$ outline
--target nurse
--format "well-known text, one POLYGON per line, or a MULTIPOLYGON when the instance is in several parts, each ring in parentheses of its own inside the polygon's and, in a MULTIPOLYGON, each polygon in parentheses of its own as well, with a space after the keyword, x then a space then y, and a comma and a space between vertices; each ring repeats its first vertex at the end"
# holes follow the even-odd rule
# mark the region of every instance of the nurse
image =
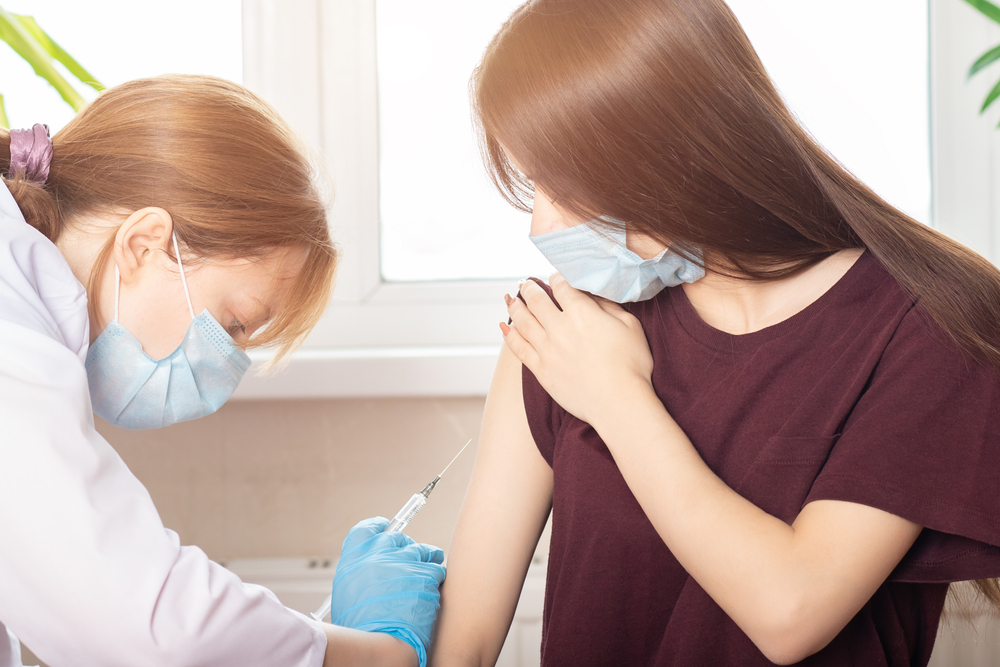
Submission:
POLYGON ((535 545, 552 508, 541 656, 543 665, 742 667, 788 664, 910 667, 927 665, 950 582, 972 579, 995 605, 1000 563, 1000 272, 978 255, 894 209, 838 164, 795 122, 733 14, 722 0, 531 0, 516 11, 490 44, 473 79, 473 99, 488 167, 505 198, 532 213, 531 238, 558 270, 549 293, 530 280, 507 306, 512 321, 490 393, 472 483, 453 539, 435 657, 441 666, 495 664, 535 545))
POLYGON ((328 301, 336 260, 323 201, 304 151, 276 112, 241 86, 210 77, 168 76, 131 82, 104 92, 50 141, 44 125, 0 135, 0 420, 0 667, 20 666, 19 636, 50 666, 209 665, 308 667, 327 665, 424 665, 443 574, 441 550, 415 543, 400 533, 383 534, 384 520, 364 521, 349 532, 334 588, 334 625, 319 623, 283 607, 265 588, 248 585, 164 528, 147 492, 94 427, 93 413, 125 429, 157 428, 213 413, 228 399, 250 364, 245 348, 268 344, 285 356, 310 332, 328 301))

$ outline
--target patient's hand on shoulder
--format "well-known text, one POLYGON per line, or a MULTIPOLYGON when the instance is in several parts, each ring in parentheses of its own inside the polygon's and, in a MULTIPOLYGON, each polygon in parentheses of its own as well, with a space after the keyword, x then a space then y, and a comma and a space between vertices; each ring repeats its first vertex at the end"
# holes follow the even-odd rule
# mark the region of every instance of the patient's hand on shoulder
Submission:
POLYGON ((521 291, 522 300, 506 298, 513 326, 503 325, 506 345, 535 376, 543 387, 559 405, 581 420, 595 424, 622 404, 633 400, 637 393, 650 390, 653 361, 647 340, 639 320, 618 305, 572 288, 558 273, 549 279, 557 306, 543 289, 532 281, 525 282, 521 291))

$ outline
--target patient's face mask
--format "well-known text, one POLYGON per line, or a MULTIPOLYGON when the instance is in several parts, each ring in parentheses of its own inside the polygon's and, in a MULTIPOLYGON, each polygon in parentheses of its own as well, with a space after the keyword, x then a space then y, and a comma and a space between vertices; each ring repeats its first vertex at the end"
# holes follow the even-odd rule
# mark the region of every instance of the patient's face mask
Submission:
POLYGON ((590 222, 529 237, 537 248, 573 287, 618 303, 636 302, 652 298, 664 288, 694 282, 704 276, 704 268, 668 248, 653 258, 644 260, 627 247, 624 225, 611 229, 602 225, 599 230, 590 222))
POLYGON ((157 428, 211 414, 229 399, 251 363, 250 359, 207 309, 195 317, 175 235, 173 242, 191 320, 182 342, 173 352, 159 360, 154 360, 143 351, 141 343, 118 322, 120 275, 117 264, 115 268, 115 299, 114 318, 90 346, 86 361, 86 367, 94 413, 114 425, 131 430, 157 428))

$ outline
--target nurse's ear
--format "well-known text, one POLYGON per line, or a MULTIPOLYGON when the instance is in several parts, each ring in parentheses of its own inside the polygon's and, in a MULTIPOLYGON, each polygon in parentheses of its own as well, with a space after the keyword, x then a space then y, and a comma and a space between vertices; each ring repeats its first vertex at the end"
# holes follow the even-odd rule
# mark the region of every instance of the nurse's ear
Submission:
POLYGON ((113 260, 118 265, 123 283, 127 283, 160 251, 168 252, 172 244, 172 219, 167 211, 158 207, 146 207, 131 214, 121 225, 116 234, 114 243, 113 260))

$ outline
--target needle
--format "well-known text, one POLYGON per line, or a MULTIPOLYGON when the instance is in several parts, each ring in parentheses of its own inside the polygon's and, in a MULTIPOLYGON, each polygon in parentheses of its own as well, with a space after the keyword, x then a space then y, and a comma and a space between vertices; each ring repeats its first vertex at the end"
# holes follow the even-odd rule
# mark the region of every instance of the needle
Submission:
POLYGON ((470 439, 455 456, 442 471, 438 476, 439 477, 443 476, 443 475, 447 470, 472 442, 471 437, 470 439))
POLYGON ((461 449, 449 463, 442 472, 435 477, 430 483, 428 483, 420 493, 421 493, 426 499, 434 489, 442 476, 467 447, 471 444, 472 440, 471 438, 461 449))

